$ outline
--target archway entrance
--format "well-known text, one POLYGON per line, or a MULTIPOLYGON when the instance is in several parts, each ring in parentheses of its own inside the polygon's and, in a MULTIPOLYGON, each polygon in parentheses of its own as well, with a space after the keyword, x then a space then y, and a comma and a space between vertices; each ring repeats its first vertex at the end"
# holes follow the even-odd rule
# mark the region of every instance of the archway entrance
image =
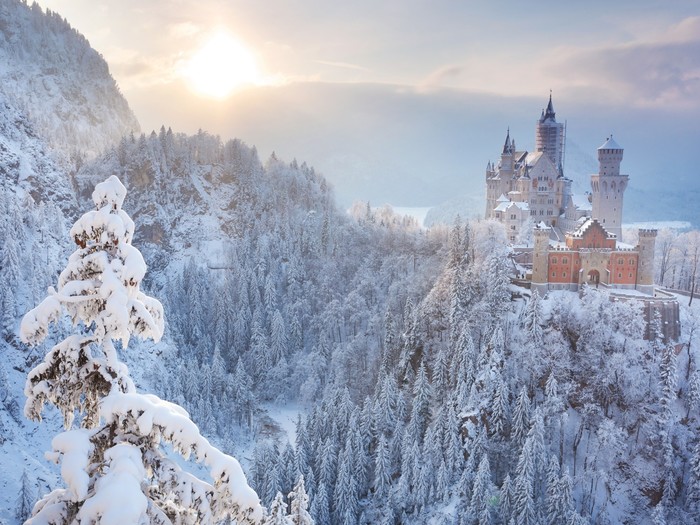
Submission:
POLYGON ((599 284, 600 280, 600 274, 598 270, 592 270, 588 272, 588 284, 593 285, 597 286, 599 284))

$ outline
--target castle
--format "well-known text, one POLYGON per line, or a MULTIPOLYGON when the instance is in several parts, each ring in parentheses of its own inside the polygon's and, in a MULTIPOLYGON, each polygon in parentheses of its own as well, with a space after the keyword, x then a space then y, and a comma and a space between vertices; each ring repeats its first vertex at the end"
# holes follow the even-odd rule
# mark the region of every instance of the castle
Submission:
POLYGON ((504 223, 510 242, 514 244, 533 235, 531 288, 543 295, 550 290, 577 290, 585 283, 624 290, 636 290, 642 294, 653 295, 653 264, 656 230, 639 230, 639 243, 632 247, 621 242, 623 198, 630 176, 619 173, 624 151, 611 136, 597 150, 599 166, 598 173, 591 176, 591 194, 576 196, 571 191, 572 181, 565 177, 563 167, 565 139, 565 126, 557 121, 550 94, 548 104, 536 124, 536 152, 518 151, 508 130, 498 166, 488 162, 486 173, 486 218, 504 223))

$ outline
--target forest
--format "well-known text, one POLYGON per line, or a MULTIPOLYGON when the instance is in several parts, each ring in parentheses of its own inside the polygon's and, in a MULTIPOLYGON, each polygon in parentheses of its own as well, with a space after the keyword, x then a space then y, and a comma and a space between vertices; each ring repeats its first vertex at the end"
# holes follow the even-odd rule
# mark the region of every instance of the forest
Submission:
MULTIPOLYGON (((423 230, 411 219, 393 214, 390 208, 358 203, 348 213, 335 207, 332 189, 312 167, 271 157, 262 163, 254 149, 237 140, 225 142, 205 132, 190 137, 161 128, 160 133, 127 137, 97 160, 85 164, 72 176, 80 210, 88 211, 93 186, 116 172, 130 192, 124 206, 135 221, 134 242, 150 268, 141 286, 163 304, 166 331, 161 343, 132 343, 124 356, 139 387, 184 407, 205 436, 242 461, 249 482, 269 511, 284 523, 290 511, 288 496, 303 477, 311 519, 328 524, 413 523, 475 524, 688 523, 700 518, 700 444, 697 437, 700 402, 700 369, 696 360, 699 311, 682 300, 683 345, 658 336, 646 342, 641 307, 611 300, 607 293, 590 288, 581 294, 551 293, 544 298, 511 284, 512 263, 502 227, 490 221, 457 219, 452 225, 423 230), (284 405, 298 407, 297 428, 289 434, 275 425, 271 414, 284 405)), ((16 337, 20 317, 41 299, 74 246, 67 233, 74 217, 50 203, 38 204, 5 186, 0 194, 6 214, 0 224, 2 243, 1 295, 5 345, 19 354, 14 371, 0 371, 7 433, 17 432, 23 400, 13 393, 8 376, 34 367, 49 346, 27 348, 16 337)), ((657 281, 679 289, 692 286, 698 232, 660 231, 657 247, 657 281)), ((55 343, 72 330, 69 320, 61 321, 55 343)), ((28 486, 36 475, 25 471, 28 486)), ((25 518, 31 505, 20 506, 25 518)))

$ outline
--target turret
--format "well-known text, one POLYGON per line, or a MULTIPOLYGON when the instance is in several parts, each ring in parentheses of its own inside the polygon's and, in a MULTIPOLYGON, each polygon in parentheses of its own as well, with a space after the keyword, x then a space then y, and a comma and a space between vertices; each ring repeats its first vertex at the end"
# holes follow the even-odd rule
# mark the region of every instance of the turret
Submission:
POLYGON ((639 242, 637 247, 639 255, 637 273, 637 283, 636 287, 639 291, 653 296, 654 290, 654 267, 655 239, 657 235, 657 230, 651 229, 639 229, 639 242))
POLYGON ((597 153, 599 164, 599 174, 606 175, 616 176, 620 175, 620 165, 623 158, 624 149, 618 145, 611 135, 606 141, 605 143, 598 148, 597 153))
POLYGON ((592 217, 598 220, 607 231, 616 235, 618 240, 621 238, 622 213, 624 192, 628 184, 629 176, 620 174, 620 167, 624 150, 610 136, 603 145, 598 148, 599 173, 591 176, 592 198, 592 217))

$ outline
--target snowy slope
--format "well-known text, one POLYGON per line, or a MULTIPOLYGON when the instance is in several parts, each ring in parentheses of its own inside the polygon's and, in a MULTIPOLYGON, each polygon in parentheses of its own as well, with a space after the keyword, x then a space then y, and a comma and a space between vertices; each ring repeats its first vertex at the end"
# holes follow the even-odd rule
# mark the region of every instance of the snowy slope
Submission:
POLYGON ((49 141, 50 145, 75 163, 80 155, 93 156, 118 141, 121 136, 139 129, 138 123, 111 75, 104 59, 90 47, 89 42, 58 15, 48 11, 44 13, 38 4, 27 5, 19 0, 3 0, 0 4, 0 90, 13 106, 23 110, 38 133, 49 141))

